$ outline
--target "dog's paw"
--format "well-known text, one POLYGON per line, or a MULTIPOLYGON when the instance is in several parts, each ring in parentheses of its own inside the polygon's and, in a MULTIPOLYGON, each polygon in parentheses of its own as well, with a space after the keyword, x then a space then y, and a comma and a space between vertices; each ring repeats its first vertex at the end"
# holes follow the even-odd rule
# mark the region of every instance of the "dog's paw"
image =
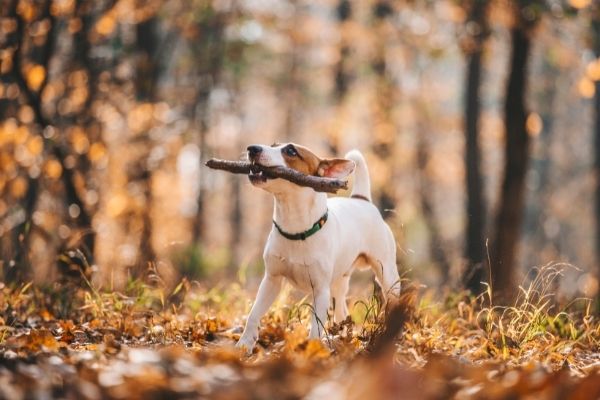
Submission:
POLYGON ((256 340, 257 339, 244 337, 242 336, 238 342, 236 344, 236 348, 237 348, 243 351, 247 355, 251 355, 253 351, 256 341, 256 340))

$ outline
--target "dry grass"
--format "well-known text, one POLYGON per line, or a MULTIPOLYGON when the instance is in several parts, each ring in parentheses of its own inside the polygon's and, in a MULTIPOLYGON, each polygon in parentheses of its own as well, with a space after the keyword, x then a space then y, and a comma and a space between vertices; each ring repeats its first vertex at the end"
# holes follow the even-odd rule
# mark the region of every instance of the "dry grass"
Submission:
POLYGON ((392 310, 382 310, 375 297, 355 302, 352 316, 341 324, 330 324, 328 338, 323 341, 306 341, 306 327, 311 310, 304 299, 290 304, 283 295, 263 320, 258 347, 252 356, 244 357, 233 349, 252 297, 236 283, 208 289, 184 280, 173 290, 165 290, 157 276, 150 276, 151 283, 131 282, 124 293, 100 291, 84 280, 84 288, 38 288, 28 284, 16 289, 2 288, 0 292, 0 397, 21 399, 38 392, 65 398, 133 398, 150 396, 236 398, 299 398, 303 397, 360 398, 363 393, 375 398, 393 398, 396 390, 402 390, 405 398, 503 398, 507 396, 535 395, 541 398, 566 398, 562 394, 575 395, 583 385, 587 393, 600 393, 598 381, 600 324, 591 312, 590 302, 582 299, 560 306, 553 296, 554 283, 566 266, 554 264, 540 268, 532 281, 520 288, 519 296, 512 306, 493 305, 491 289, 477 299, 462 293, 451 293, 443 298, 436 298, 432 292, 404 285, 401 304, 392 310), (56 378, 33 379, 34 374, 56 378), (413 384, 426 381, 426 389, 413 384))

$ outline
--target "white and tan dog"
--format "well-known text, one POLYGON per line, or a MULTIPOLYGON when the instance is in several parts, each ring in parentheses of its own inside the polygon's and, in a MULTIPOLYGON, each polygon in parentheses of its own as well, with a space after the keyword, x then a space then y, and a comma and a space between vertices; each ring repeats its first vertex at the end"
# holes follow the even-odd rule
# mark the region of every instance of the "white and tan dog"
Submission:
POLYGON ((350 151, 344 159, 321 159, 305 147, 291 143, 268 146, 254 145, 248 147, 248 159, 252 162, 264 166, 286 166, 308 175, 343 179, 356 169, 351 198, 337 197, 328 198, 326 194, 316 192, 311 188, 301 187, 283 179, 268 179, 261 174, 252 174, 248 177, 253 185, 273 194, 275 201, 273 228, 268 237, 264 252, 265 273, 242 335, 237 345, 251 351, 257 339, 260 320, 274 301, 280 290, 282 279, 286 278, 295 286, 313 296, 314 306, 309 338, 317 338, 323 335, 331 299, 333 299, 334 317, 337 322, 345 319, 348 314, 346 299, 351 273, 355 267, 371 266, 385 296, 400 296, 400 282, 396 264, 396 245, 392 232, 381 216, 377 208, 371 203, 370 182, 367 166, 363 155, 357 150, 350 151))

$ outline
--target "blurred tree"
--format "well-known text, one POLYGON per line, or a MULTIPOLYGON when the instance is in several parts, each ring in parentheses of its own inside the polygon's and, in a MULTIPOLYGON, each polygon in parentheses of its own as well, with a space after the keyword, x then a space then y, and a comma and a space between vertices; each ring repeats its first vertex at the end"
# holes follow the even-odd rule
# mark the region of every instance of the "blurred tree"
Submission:
MULTIPOLYGON (((211 2, 202 1, 200 5, 193 3, 196 7, 193 11, 197 16, 187 29, 198 34, 191 36, 189 41, 191 50, 195 58, 195 72, 197 85, 195 89, 195 95, 190 107, 189 114, 197 132, 196 141, 200 154, 200 182, 204 173, 204 162, 208 159, 207 155, 210 151, 206 139, 206 135, 209 129, 209 103, 211 91, 217 86, 221 76, 221 71, 224 64, 226 46, 224 32, 227 15, 223 12, 215 10, 211 2)), ((204 238, 205 228, 205 186, 200 184, 196 198, 196 213, 192 227, 192 238, 194 243, 198 243, 204 238)))
MULTIPOLYGON (((63 188, 63 199, 75 226, 82 232, 82 244, 88 258, 93 256, 95 236, 91 227, 91 217, 83 200, 81 192, 81 173, 76 170, 77 162, 67 144, 65 121, 90 122, 86 107, 76 107, 72 98, 67 109, 48 113, 45 98, 45 91, 50 81, 50 63, 57 50, 56 43, 59 33, 60 13, 68 14, 69 8, 65 11, 51 0, 42 2, 39 8, 33 8, 32 4, 17 0, 8 3, 8 17, 15 21, 15 28, 12 34, 12 46, 11 68, 8 72, 9 80, 17 84, 20 96, 15 99, 19 110, 28 107, 33 113, 31 132, 39 136, 46 159, 57 163, 54 169, 60 177, 63 188), (58 131, 63 135, 55 135, 58 131)), ((8 270, 6 276, 7 280, 12 281, 25 278, 28 273, 29 242, 34 226, 32 218, 40 195, 44 174, 30 172, 27 175, 27 189, 21 202, 24 217, 13 229, 13 267, 8 270)), ((73 59, 80 65, 84 74, 89 75, 84 69, 89 63, 89 47, 86 43, 89 39, 86 35, 90 26, 85 18, 88 9, 79 1, 75 6, 75 27, 72 32, 82 32, 75 35, 73 59)), ((84 100, 83 104, 89 104, 92 93, 89 89, 80 93, 84 100)), ((70 78, 62 70, 59 76, 70 78)))
POLYGON ((340 30, 341 30, 340 41, 339 56, 338 61, 335 66, 335 96, 339 103, 348 92, 350 82, 349 57, 351 50, 349 38, 345 28, 352 17, 352 2, 349 0, 340 0, 336 8, 336 13, 340 30))
POLYGON ((373 152, 388 166, 387 179, 383 183, 375 200, 384 217, 388 218, 391 214, 387 211, 395 208, 395 200, 393 180, 393 162, 395 150, 395 143, 396 131, 393 119, 393 109, 397 102, 396 94, 397 85, 390 73, 387 61, 387 42, 392 31, 390 20, 394 13, 394 9, 391 2, 384 0, 377 0, 372 7, 373 28, 375 35, 375 40, 371 67, 375 75, 375 100, 373 106, 373 131, 372 146, 373 152))
POLYGON ((419 196, 422 215, 428 230, 429 236, 429 247, 432 260, 436 265, 440 273, 442 285, 449 283, 451 265, 445 250, 445 246, 444 241, 440 232, 439 219, 436 215, 435 210, 435 204, 432 194, 432 183, 428 178, 427 167, 431 157, 430 150, 430 145, 428 141, 428 133, 431 128, 427 123, 430 118, 429 107, 426 102, 421 102, 419 109, 416 156, 417 168, 419 172, 418 196, 419 196))
POLYGON ((329 149, 332 154, 339 154, 339 145, 340 139, 343 134, 341 121, 344 121, 345 103, 351 81, 350 61, 351 49, 350 36, 352 12, 352 2, 349 0, 340 0, 336 7, 336 13, 340 35, 338 59, 334 66, 334 99, 337 107, 334 128, 329 132, 327 141, 329 149))
MULTIPOLYGON (((536 137, 537 146, 534 148, 531 160, 531 173, 535 174, 532 181, 533 187, 527 202, 524 227, 525 236, 531 240, 526 247, 528 258, 527 265, 534 265, 548 262, 548 259, 540 259, 545 249, 556 249, 558 235, 548 235, 545 226, 551 210, 551 195, 555 189, 552 184, 551 174, 552 170, 552 157, 550 149, 552 146, 555 133, 556 108, 558 104, 558 96, 561 89, 561 73, 554 43, 548 43, 544 50, 541 63, 541 72, 537 80, 539 90, 535 96, 536 108, 539 113, 532 113, 529 117, 527 122, 530 133, 536 137)), ((553 23, 551 28, 555 33, 560 28, 553 23)))
MULTIPOLYGON (((166 63, 160 61, 165 59, 164 49, 159 44, 160 39, 159 28, 159 18, 154 12, 153 15, 138 23, 135 28, 136 36, 135 48, 136 56, 135 94, 137 100, 143 104, 154 104, 157 100, 157 93, 158 81, 166 63)), ((152 172, 150 166, 150 158, 153 147, 149 129, 133 137, 134 145, 141 148, 141 154, 128 169, 129 181, 140 187, 144 204, 139 210, 141 221, 141 226, 139 255, 136 267, 134 271, 134 276, 138 276, 145 271, 149 264, 157 259, 152 242, 152 212, 153 206, 152 183, 152 172)), ((152 111, 152 106, 147 108, 152 111)))
MULTIPOLYGON (((596 276, 597 282, 600 282, 600 79, 595 80, 594 109, 594 146, 595 160, 594 169, 596 182, 595 195, 596 243, 596 266, 597 264, 596 276)), ((600 5, 596 1, 591 9, 592 41, 592 46, 597 64, 600 59, 600 5)), ((600 290, 597 289, 596 298, 596 310, 600 314, 600 290)))
POLYGON ((286 34, 290 42, 290 46, 285 59, 284 77, 282 81, 284 87, 285 117, 283 129, 283 134, 287 142, 292 142, 297 139, 297 135, 299 130, 299 112, 302 108, 300 103, 302 99, 301 95, 302 85, 301 71, 302 67, 303 33, 299 28, 301 19, 300 10, 303 4, 291 2, 290 7, 292 8, 291 15, 291 20, 288 28, 286 34))
MULTIPOLYGON (((231 231, 229 247, 231 252, 229 266, 229 271, 232 275, 237 272, 242 260, 240 249, 243 230, 243 212, 241 194, 241 189, 242 181, 237 175, 230 178, 232 188, 230 208, 230 221, 231 231)), ((231 106, 233 113, 241 119, 243 119, 243 108, 240 103, 240 87, 239 76, 235 75, 232 79, 233 81, 230 89, 231 97, 231 106)), ((240 135, 237 133, 232 147, 237 150, 240 146, 240 135)))
POLYGON ((511 43, 510 65, 504 105, 505 141, 504 155, 505 163, 496 220, 496 228, 491 257, 491 282, 494 295, 498 300, 508 300, 515 289, 514 284, 516 253, 522 223, 525 197, 525 179, 528 167, 530 140, 526 123, 528 114, 525 103, 527 84, 527 69, 531 46, 533 30, 539 20, 543 1, 514 0, 512 4, 514 21, 510 31, 511 43))
POLYGON ((461 46, 467 58, 466 87, 464 110, 465 138, 466 147, 465 152, 465 164, 467 193, 466 222, 466 239, 465 256, 467 264, 463 279, 465 286, 475 294, 481 293, 484 288, 481 283, 487 280, 484 263, 485 245, 484 241, 485 233, 485 207, 480 162, 481 155, 479 145, 480 90, 482 73, 482 59, 485 43, 489 35, 489 29, 487 13, 489 0, 473 0, 465 4, 468 16, 464 29, 461 46))
MULTIPOLYGON (((51 0, 46 1, 39 16, 39 20, 45 20, 49 24, 45 39, 41 45, 35 46, 27 55, 25 45, 28 34, 26 22, 19 9, 19 0, 14 0, 10 3, 8 16, 16 21, 16 28, 13 34, 13 41, 14 50, 11 61, 12 65, 10 73, 11 80, 17 83, 20 93, 26 103, 33 111, 35 121, 42 129, 50 125, 42 110, 41 94, 48 82, 47 70, 54 48, 56 22, 54 17, 50 12, 51 0), (22 64, 30 62, 36 66, 43 75, 36 87, 29 87, 22 64), (29 56, 31 61, 24 60, 29 56)), ((9 281, 23 280, 29 274, 29 264, 27 260, 32 229, 32 219, 38 199, 40 187, 40 178, 27 174, 27 190, 22 201, 22 207, 24 211, 23 221, 13 228, 13 245, 14 253, 12 257, 12 268, 7 269, 5 278, 9 281)))

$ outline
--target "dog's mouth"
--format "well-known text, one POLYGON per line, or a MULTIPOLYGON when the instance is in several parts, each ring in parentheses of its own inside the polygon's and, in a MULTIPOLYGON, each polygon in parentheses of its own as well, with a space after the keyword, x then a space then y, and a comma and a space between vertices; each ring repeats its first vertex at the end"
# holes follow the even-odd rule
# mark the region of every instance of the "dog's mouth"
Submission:
POLYGON ((264 183, 274 178, 269 177, 265 171, 264 170, 269 167, 265 167, 259 164, 253 163, 252 168, 251 168, 248 176, 251 183, 255 184, 256 183, 264 183))
POLYGON ((248 176, 250 181, 253 183, 262 183, 267 182, 268 178, 269 179, 263 171, 254 172, 251 170, 248 176))

